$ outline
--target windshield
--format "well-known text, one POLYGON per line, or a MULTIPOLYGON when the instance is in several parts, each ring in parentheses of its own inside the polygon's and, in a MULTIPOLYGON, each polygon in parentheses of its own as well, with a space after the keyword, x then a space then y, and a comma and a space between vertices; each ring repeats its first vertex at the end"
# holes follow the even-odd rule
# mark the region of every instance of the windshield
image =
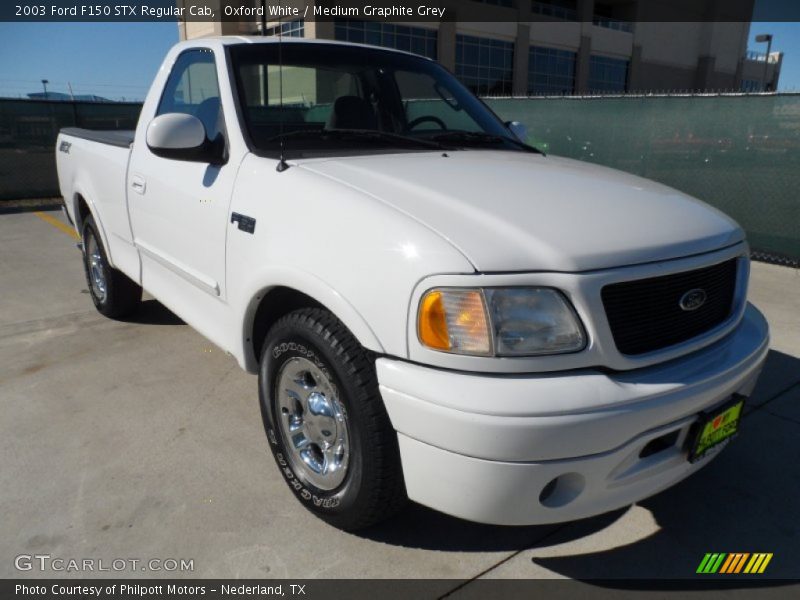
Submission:
POLYGON ((378 49, 330 44, 298 43, 261 43, 230 46, 230 56, 245 128, 255 150, 270 156, 278 156, 282 142, 287 157, 320 156, 371 152, 428 151, 434 149, 471 148, 530 151, 528 147, 515 140, 499 119, 448 72, 436 63, 420 57, 378 49))

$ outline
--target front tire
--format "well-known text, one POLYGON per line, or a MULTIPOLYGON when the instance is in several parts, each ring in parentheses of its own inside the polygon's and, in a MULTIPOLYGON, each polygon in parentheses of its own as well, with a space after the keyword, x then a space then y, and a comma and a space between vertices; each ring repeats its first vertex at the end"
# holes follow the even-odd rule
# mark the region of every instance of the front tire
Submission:
POLYGON ((92 301, 99 312, 109 318, 118 319, 129 315, 137 310, 141 302, 142 294, 142 288, 123 273, 110 266, 105 249, 92 216, 88 216, 83 224, 82 235, 83 261, 87 284, 92 301))
POLYGON ((259 397, 265 429, 274 458, 289 487, 306 508, 335 527, 350 531, 370 526, 395 514, 404 506, 406 499, 397 440, 379 393, 373 359, 339 320, 327 311, 314 308, 295 311, 278 320, 268 333, 262 349, 259 376, 259 397))

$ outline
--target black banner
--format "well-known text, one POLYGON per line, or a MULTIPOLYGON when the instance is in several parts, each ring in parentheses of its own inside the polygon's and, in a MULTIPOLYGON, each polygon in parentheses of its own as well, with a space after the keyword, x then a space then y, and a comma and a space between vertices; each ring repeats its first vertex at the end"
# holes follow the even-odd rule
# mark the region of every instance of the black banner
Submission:
MULTIPOLYGON (((261 20, 263 14, 267 20, 329 21, 342 18, 348 19, 408 22, 471 21, 478 22, 538 22, 591 21, 606 16, 592 13, 582 14, 580 3, 568 11, 547 3, 522 0, 483 2, 471 0, 148 0, 4 0, 0 5, 0 22, 130 22, 173 21, 233 22, 261 20)), ((721 2, 710 0, 641 0, 633 4, 623 20, 634 22, 705 22, 800 21, 800 2, 787 0, 728 0, 721 2)))
POLYGON ((99 579, 95 580, 66 579, 62 580, 4 580, 0 585, 0 594, 4 598, 31 598, 61 600, 95 599, 102 600, 175 600, 198 599, 217 600, 235 598, 261 599, 282 598, 309 600, 374 600, 459 598, 481 600, 489 598, 516 599, 552 598, 614 600, 652 595, 661 592, 701 592, 704 598, 730 597, 731 592, 739 591, 749 599, 774 599, 785 598, 799 593, 798 581, 761 579, 747 576, 738 579, 710 576, 682 580, 502 580, 498 579, 454 580, 174 580, 99 579))

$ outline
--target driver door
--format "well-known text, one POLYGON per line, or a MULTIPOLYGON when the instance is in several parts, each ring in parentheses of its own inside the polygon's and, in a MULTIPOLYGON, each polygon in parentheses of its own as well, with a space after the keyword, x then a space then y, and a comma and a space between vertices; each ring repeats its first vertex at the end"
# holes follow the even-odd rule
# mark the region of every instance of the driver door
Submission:
MULTIPOLYGON (((225 164, 213 165, 209 163, 160 157, 150 151, 140 129, 132 154, 128 178, 129 208, 134 241, 142 256, 142 283, 145 288, 169 306, 174 303, 189 310, 201 310, 205 302, 225 300, 225 248, 229 207, 238 164, 237 157, 229 157, 225 164)), ((203 123, 209 140, 226 135, 225 116, 220 99, 218 62, 212 50, 196 48, 182 52, 176 59, 155 112, 149 119, 168 113, 185 113, 194 115, 203 123)))

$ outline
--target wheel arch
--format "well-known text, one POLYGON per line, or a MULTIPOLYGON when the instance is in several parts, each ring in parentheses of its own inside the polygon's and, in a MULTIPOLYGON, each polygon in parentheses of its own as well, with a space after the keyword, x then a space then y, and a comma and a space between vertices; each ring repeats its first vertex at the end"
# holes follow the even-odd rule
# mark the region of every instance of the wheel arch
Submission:
POLYGON ((302 308, 321 308, 327 310, 342 322, 364 348, 379 353, 384 353, 384 349, 374 332, 354 306, 340 294, 319 280, 309 276, 304 277, 294 273, 273 281, 268 285, 259 286, 251 295, 244 314, 242 331, 243 349, 243 367, 250 372, 257 372, 260 359, 261 347, 269 329, 278 319, 292 311, 302 308))
POLYGON ((97 207, 91 199, 91 195, 85 193, 82 186, 76 184, 72 196, 72 204, 76 230, 82 237, 83 226, 88 216, 92 216, 99 234, 110 264, 114 266, 115 264, 109 244, 104 225, 98 215, 97 207))
POLYGON ((73 212, 75 219, 76 226, 80 232, 82 229, 83 225, 87 217, 92 214, 89 204, 81 192, 75 192, 73 200, 73 212))

